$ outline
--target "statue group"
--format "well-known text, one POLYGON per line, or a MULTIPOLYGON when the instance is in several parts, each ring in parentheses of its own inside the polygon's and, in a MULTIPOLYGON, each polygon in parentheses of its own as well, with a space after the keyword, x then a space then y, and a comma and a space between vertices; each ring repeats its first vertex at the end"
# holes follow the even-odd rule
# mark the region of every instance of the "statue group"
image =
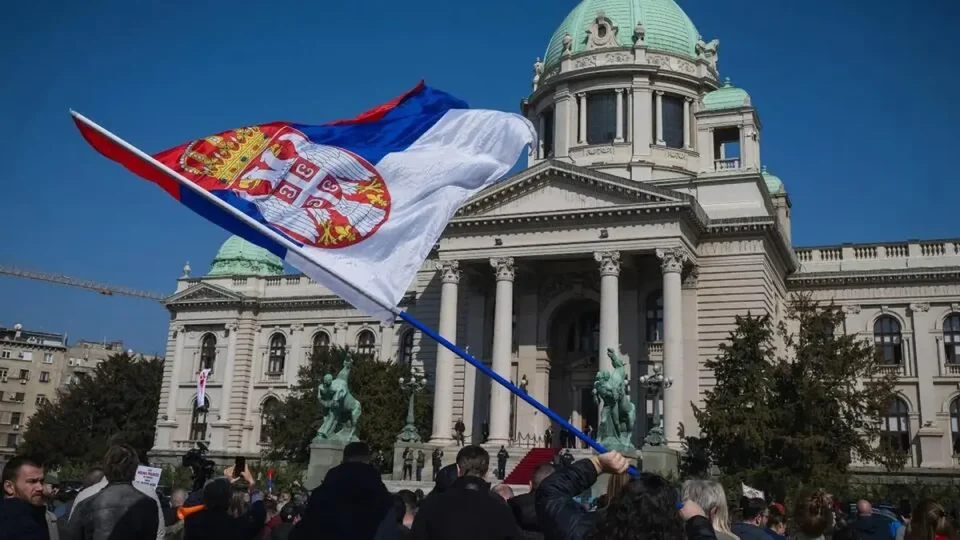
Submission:
POLYGON ((612 362, 613 370, 601 370, 597 373, 592 394, 597 404, 601 406, 597 434, 597 441, 608 449, 612 450, 627 451, 635 450, 632 440, 632 432, 636 417, 635 405, 631 400, 627 386, 627 377, 624 362, 617 352, 612 348, 607 350, 607 355, 612 362))
POLYGON ((319 405, 323 416, 323 421, 314 438, 314 443, 331 442, 349 443, 358 440, 357 433, 359 418, 361 414, 361 404, 352 394, 348 386, 350 371, 353 365, 353 357, 347 352, 343 366, 335 378, 329 373, 325 374, 318 390, 319 405))

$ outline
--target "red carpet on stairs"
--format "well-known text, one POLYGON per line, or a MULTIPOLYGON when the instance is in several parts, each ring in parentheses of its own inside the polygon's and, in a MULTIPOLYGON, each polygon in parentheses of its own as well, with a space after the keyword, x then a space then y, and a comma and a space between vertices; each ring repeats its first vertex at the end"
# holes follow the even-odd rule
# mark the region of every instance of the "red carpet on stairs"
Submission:
POLYGON ((525 485, 529 483, 535 470, 542 464, 551 462, 556 453, 560 450, 556 448, 535 448, 528 451, 527 453, 510 473, 505 477, 504 483, 516 485, 525 485))

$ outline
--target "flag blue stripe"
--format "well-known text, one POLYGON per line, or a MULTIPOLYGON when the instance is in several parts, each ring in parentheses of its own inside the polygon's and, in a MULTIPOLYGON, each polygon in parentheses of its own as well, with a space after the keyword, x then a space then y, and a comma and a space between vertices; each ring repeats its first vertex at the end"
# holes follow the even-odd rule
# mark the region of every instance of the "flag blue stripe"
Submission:
MULTIPOLYGON (((180 202, 201 216, 231 233, 244 239, 253 244, 263 248, 282 259, 286 258, 287 250, 250 225, 240 220, 201 195, 190 189, 181 189, 180 202)), ((238 196, 234 192, 227 190, 218 190, 211 193, 265 226, 271 228, 254 205, 238 196)))
POLYGON ((451 109, 468 109, 467 103, 445 92, 426 86, 422 90, 410 96, 377 121, 365 123, 316 126, 292 124, 291 126, 301 131, 315 143, 334 146, 346 149, 364 158, 375 166, 386 154, 402 151, 409 147, 435 124, 451 109))

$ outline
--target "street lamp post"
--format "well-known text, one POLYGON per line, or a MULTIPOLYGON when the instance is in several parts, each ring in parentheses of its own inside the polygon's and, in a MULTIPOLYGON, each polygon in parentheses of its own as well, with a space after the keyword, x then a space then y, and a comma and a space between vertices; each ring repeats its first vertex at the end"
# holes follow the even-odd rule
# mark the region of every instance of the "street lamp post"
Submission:
POLYGON ((398 381, 401 389, 405 392, 409 393, 408 407, 406 424, 397 436, 397 441, 408 443, 421 443, 422 441, 415 423, 415 395, 425 387, 427 382, 426 377, 418 370, 412 370, 408 378, 401 377, 398 381))
POLYGON ((654 365, 652 374, 639 377, 639 385, 648 393, 652 392, 654 397, 653 423, 654 427, 649 429, 644 439, 645 445, 652 446, 661 446, 666 444, 667 442, 664 432, 662 413, 660 406, 665 390, 671 387, 674 381, 671 378, 662 376, 662 368, 658 365, 654 365))

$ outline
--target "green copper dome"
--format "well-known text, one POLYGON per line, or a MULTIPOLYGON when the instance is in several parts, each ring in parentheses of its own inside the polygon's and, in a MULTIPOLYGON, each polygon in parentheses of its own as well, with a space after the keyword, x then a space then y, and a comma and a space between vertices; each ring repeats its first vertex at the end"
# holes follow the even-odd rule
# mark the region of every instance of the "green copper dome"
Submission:
POLYGON ((729 77, 727 77, 722 87, 706 94, 703 99, 704 110, 711 111, 728 109, 732 109, 751 106, 751 99, 747 92, 743 89, 732 86, 729 77))
POLYGON ((780 194, 785 192, 785 187, 780 178, 768 172, 766 166, 763 166, 761 172, 763 178, 769 192, 772 195, 780 194))
POLYGON ((211 269, 207 275, 211 277, 240 275, 245 276, 267 276, 283 274, 283 263, 281 259, 268 251, 237 236, 231 236, 222 245, 213 261, 211 269))
POLYGON ((572 38, 572 50, 574 54, 585 51, 587 46, 587 30, 601 11, 617 28, 617 40, 621 46, 632 47, 634 43, 634 31, 638 22, 643 24, 645 32, 645 43, 648 49, 668 52, 695 59, 699 33, 685 12, 672 0, 582 0, 567 16, 553 35, 547 48, 544 62, 546 66, 558 63, 563 52, 565 35, 569 34, 572 38))

